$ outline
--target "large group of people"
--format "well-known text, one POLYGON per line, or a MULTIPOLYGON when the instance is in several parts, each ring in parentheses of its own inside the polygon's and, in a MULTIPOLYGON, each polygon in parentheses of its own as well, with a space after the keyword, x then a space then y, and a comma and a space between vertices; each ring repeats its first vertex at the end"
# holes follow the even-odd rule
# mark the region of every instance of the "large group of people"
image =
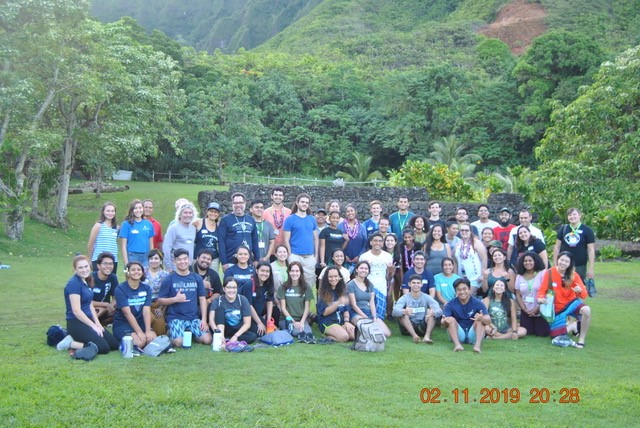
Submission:
POLYGON ((272 190, 270 207, 261 200, 247 201, 242 192, 231 195, 232 211, 223 216, 219 202, 210 202, 201 218, 195 205, 184 198, 176 201, 174 218, 163 236, 161 224, 153 217, 153 200, 133 200, 123 221, 119 224, 114 203, 105 203, 88 239, 88 256, 76 256, 72 262, 75 272, 64 289, 68 335, 57 348, 76 350, 92 345, 102 354, 119 348, 119 341, 128 334, 139 351, 160 335, 167 334, 173 346, 182 347, 185 334, 199 343, 212 344, 213 332, 222 334, 228 344, 251 343, 274 328, 286 329, 301 342, 316 343, 312 327, 315 322, 327 342, 354 341, 358 319, 368 318, 376 322, 388 338, 391 334, 388 323, 397 321, 401 335, 409 336, 417 343, 432 344, 434 328, 445 328, 456 352, 467 342, 479 353, 483 339, 519 339, 529 335, 559 337, 575 334, 575 348, 584 348, 592 310, 583 302, 588 294, 583 280, 594 277, 594 232, 581 222, 581 212, 573 207, 567 212, 568 224, 559 227, 551 259, 547 253, 544 234, 531 223, 533 215, 526 209, 518 213, 519 225, 510 224, 511 212, 507 207, 500 209, 497 221, 491 220, 488 205, 479 205, 477 222, 468 223, 469 210, 459 207, 452 218, 441 219, 441 203, 430 201, 426 215, 414 214, 407 196, 398 198, 396 212, 386 215, 379 200, 370 201, 370 217, 361 223, 354 205, 332 200, 313 213, 309 194, 298 194, 291 209, 284 206, 284 188, 276 187, 272 190), (553 291, 555 316, 550 324, 541 314, 539 306, 547 302, 548 292, 553 291), (125 281, 119 282, 116 275, 119 256, 125 264, 125 281))

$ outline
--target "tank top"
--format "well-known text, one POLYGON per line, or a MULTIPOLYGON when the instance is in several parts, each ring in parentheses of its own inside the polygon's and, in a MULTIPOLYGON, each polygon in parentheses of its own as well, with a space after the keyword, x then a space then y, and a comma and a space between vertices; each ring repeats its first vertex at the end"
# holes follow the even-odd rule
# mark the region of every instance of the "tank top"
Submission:
POLYGON ((442 272, 441 263, 443 258, 447 257, 446 246, 441 250, 431 250, 427 258, 426 269, 430 271, 434 276, 442 272))
POLYGON ((213 254, 213 259, 219 258, 218 245, 218 228, 214 231, 210 231, 206 226, 206 221, 203 217, 201 228, 197 231, 195 240, 194 255, 196 258, 200 250, 205 249, 210 250, 213 254))
POLYGON ((91 261, 96 261, 100 253, 104 252, 108 252, 114 255, 117 261, 118 253, 118 249, 117 240, 118 234, 118 230, 105 225, 105 223, 100 223, 100 228, 96 237, 94 248, 91 261))
POLYGON ((507 311, 506 311, 501 302, 494 299, 490 299, 488 311, 492 321, 496 328, 500 333, 504 333, 510 328, 507 311))

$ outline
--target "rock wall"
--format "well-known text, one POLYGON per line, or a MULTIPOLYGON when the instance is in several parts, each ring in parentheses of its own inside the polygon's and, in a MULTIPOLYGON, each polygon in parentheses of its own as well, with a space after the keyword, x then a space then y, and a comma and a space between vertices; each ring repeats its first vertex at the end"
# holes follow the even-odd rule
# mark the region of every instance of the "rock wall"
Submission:
MULTIPOLYGON (((325 208, 326 202, 333 199, 339 200, 342 210, 347 203, 353 204, 356 208, 359 219, 364 220, 369 217, 369 201, 378 200, 382 203, 384 213, 389 214, 397 210, 397 201, 400 196, 407 196, 411 204, 411 210, 417 214, 428 215, 429 194, 424 188, 408 188, 388 187, 382 188, 349 186, 341 187, 317 186, 279 186, 284 189, 285 205, 289 207, 293 205, 296 196, 301 193, 308 193, 311 197, 311 208, 313 212, 321 207, 325 208)), ((275 185, 231 184, 229 191, 201 191, 198 195, 198 202, 201 212, 204 212, 208 203, 214 201, 220 204, 223 213, 231 212, 231 195, 236 192, 244 193, 247 198, 247 210, 251 201, 258 199, 263 201, 266 208, 271 205, 270 194, 275 185)), ((490 195, 487 204, 490 208, 491 218, 496 219, 499 210, 504 207, 509 208, 514 214, 511 221, 517 221, 517 212, 526 206, 522 195, 518 194, 501 193, 490 195)), ((476 214, 479 203, 459 202, 441 202, 442 210, 441 217, 445 218, 454 215, 457 207, 466 207, 470 213, 470 222, 477 219, 476 214)))

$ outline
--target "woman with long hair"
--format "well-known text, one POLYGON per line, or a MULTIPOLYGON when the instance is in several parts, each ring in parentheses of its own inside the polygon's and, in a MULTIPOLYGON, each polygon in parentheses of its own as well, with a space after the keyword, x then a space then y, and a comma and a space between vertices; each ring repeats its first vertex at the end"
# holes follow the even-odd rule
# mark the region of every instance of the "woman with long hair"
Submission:
POLYGON ((483 272, 482 283, 482 295, 486 297, 490 292, 497 280, 501 280, 504 281, 508 288, 508 292, 515 293, 515 272, 506 260, 506 252, 501 248, 497 248, 492 252, 491 259, 491 267, 487 269, 483 272))
POLYGON ((317 306, 318 325, 321 333, 325 334, 325 336, 338 342, 346 342, 354 339, 355 331, 355 327, 350 322, 350 314, 348 309, 349 301, 346 291, 346 285, 338 268, 334 266, 326 267, 326 271, 320 282, 318 293, 317 306))
POLYGON ((276 258, 271 264, 273 274, 274 284, 274 291, 275 293, 288 278, 288 262, 289 252, 287 246, 282 244, 275 247, 275 256, 276 258))
POLYGON ((145 268, 147 265, 147 254, 153 246, 154 229, 152 223, 144 218, 144 210, 142 201, 138 199, 134 199, 130 205, 128 213, 123 222, 119 233, 121 248, 123 259, 125 265, 132 261, 139 261, 145 268))
POLYGON ((517 228, 515 244, 511 259, 511 264, 515 266, 517 263, 519 258, 527 251, 531 251, 539 255, 544 264, 545 268, 549 265, 547 252, 545 243, 542 240, 531 234, 529 227, 522 225, 517 228))
POLYGON ((417 246, 423 246, 427 239, 427 221, 422 215, 417 215, 412 217, 409 221, 409 227, 413 228, 414 234, 414 241, 417 246))
POLYGON ((484 328, 486 336, 492 339, 507 339, 516 340, 526 335, 526 329, 522 327, 518 327, 518 321, 516 315, 516 308, 515 303, 507 291, 506 283, 501 279, 497 279, 488 296, 482 300, 489 313, 492 322, 484 328))
POLYGON ((102 205, 100 216, 92 228, 88 243, 88 253, 91 257, 92 267, 94 271, 98 271, 97 258, 101 253, 106 252, 113 254, 114 258, 114 272, 117 272, 118 248, 117 238, 119 229, 116 216, 116 206, 111 202, 107 202, 102 205))
POLYGON ((394 233, 388 233, 384 238, 384 245, 383 250, 391 254, 393 259, 394 268, 394 272, 389 282, 389 293, 394 303, 400 296, 400 293, 402 281, 402 261, 399 250, 398 239, 394 233))
POLYGON ((93 343, 98 353, 105 354, 113 350, 117 350, 119 346, 118 340, 102 326, 98 318, 97 313, 93 305, 93 293, 90 261, 85 255, 75 256, 72 263, 75 272, 64 287, 64 293, 66 310, 67 330, 69 334, 78 345, 72 347, 89 346, 93 343))
POLYGON ((331 257, 331 262, 328 266, 323 269, 318 277, 321 282, 326 272, 330 267, 334 267, 338 269, 345 283, 346 284, 350 279, 351 274, 348 269, 344 267, 345 256, 343 251, 340 247, 333 250, 331 257))
POLYGON ((456 246, 454 252, 455 259, 457 263, 458 273, 460 276, 468 279, 470 283, 470 287, 471 295, 474 296, 481 285, 483 273, 487 268, 487 253, 485 248, 481 241, 471 232, 471 228, 469 223, 466 222, 460 225, 460 240, 456 246))
POLYGON ((152 292, 150 286, 144 283, 144 269, 141 263, 133 261, 127 265, 126 280, 116 288, 115 293, 117 308, 114 318, 113 327, 114 336, 119 342, 129 332, 133 339, 134 345, 141 349, 143 348, 157 337, 152 328, 151 313, 152 292))
POLYGON ((194 254, 197 255, 203 249, 208 249, 212 254, 212 261, 210 268, 214 270, 217 274, 219 270, 218 230, 218 224, 220 216, 220 206, 217 202, 212 202, 207 205, 206 217, 204 215, 202 219, 195 219, 192 224, 196 229, 196 233, 194 245, 194 254))
POLYGON ((313 293, 311 287, 306 283, 303 271, 303 267, 300 262, 294 261, 289 264, 288 271, 288 278, 277 292, 277 297, 280 301, 281 314, 285 316, 285 320, 280 323, 282 329, 288 329, 293 336, 298 336, 299 340, 311 343, 315 342, 311 328, 307 321, 310 313, 310 301, 313 300, 313 293))
POLYGON ((198 215, 194 205, 189 202, 180 206, 177 211, 175 221, 168 228, 164 237, 163 244, 163 252, 165 256, 165 265, 168 271, 174 271, 173 252, 178 249, 182 249, 187 250, 190 262, 194 260, 194 243, 196 238, 197 230, 192 224, 193 219, 198 215))
POLYGON ((274 294, 274 277, 271 265, 265 261, 260 261, 255 268, 252 281, 253 286, 251 304, 254 310, 252 313, 252 328, 260 335, 266 334, 266 325, 272 317, 276 325, 279 324, 280 312, 277 306, 274 306, 275 295, 274 294))
POLYGON ((573 254, 567 251, 559 253, 556 267, 546 270, 542 279, 540 288, 537 295, 538 303, 546 303, 547 293, 550 289, 554 292, 554 303, 555 317, 551 325, 551 335, 555 341, 568 341, 567 332, 567 317, 572 316, 578 320, 577 329, 573 334, 578 336, 578 340, 575 346, 580 349, 584 348, 586 336, 590 326, 591 316, 591 309, 584 302, 588 294, 580 276, 575 272, 573 254))
POLYGON ((170 275, 164 268, 163 262, 164 256, 159 249, 153 249, 148 254, 148 265, 143 272, 146 279, 146 283, 150 286, 152 295, 151 314, 151 322, 153 331, 158 335, 162 335, 166 334, 165 307, 157 304, 158 295, 163 280, 170 275))
POLYGON ((549 336, 550 332, 550 327, 548 323, 540 313, 540 307, 536 298, 540 288, 545 269, 544 263, 540 257, 534 252, 526 251, 518 260, 516 267, 517 276, 515 281, 516 299, 517 303, 521 310, 520 317, 520 325, 526 329, 528 335, 545 336, 549 336))
POLYGON ((441 264, 443 259, 447 257, 452 257, 451 250, 446 240, 444 230, 441 224, 436 223, 428 232, 424 246, 424 252, 427 257, 426 269, 430 271, 434 276, 442 272, 441 264))
POLYGON ((339 224, 339 228, 348 238, 348 243, 344 246, 345 262, 345 266, 352 272, 360 257, 367 250, 367 233, 365 227, 358 221, 356 209, 353 205, 349 204, 345 207, 345 220, 339 224))
POLYGON ((350 311, 350 321, 356 327, 358 319, 363 318, 371 319, 381 327, 386 337, 390 337, 391 333, 384 321, 377 317, 376 308, 374 286, 367 278, 370 271, 369 263, 365 261, 361 261, 356 265, 354 278, 347 284, 347 292, 349 297, 350 311))

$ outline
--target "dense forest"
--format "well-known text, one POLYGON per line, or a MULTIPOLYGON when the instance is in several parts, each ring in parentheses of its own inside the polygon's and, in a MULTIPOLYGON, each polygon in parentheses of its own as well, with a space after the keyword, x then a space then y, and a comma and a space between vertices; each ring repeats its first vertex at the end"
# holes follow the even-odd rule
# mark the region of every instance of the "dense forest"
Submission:
POLYGON ((418 184, 431 188, 435 180, 452 184, 441 191, 442 198, 482 198, 493 191, 514 190, 525 193, 531 202, 552 214, 578 203, 593 217, 604 211, 625 212, 624 222, 640 216, 640 211, 627 201, 637 193, 638 155, 638 51, 632 48, 640 43, 640 5, 636 0, 598 1, 542 0, 538 2, 485 0, 312 0, 284 1, 248 0, 166 0, 154 2, 105 0, 91 4, 85 0, 9 0, 0 5, 0 43, 3 66, 0 83, 1 152, 0 186, 9 236, 18 237, 26 214, 64 226, 66 219, 66 194, 72 170, 101 178, 117 168, 134 169, 139 179, 153 171, 187 171, 222 180, 231 173, 332 177, 342 169, 359 174, 362 164, 383 172, 395 184, 418 184), (482 35, 490 25, 529 32, 526 18, 520 26, 506 27, 505 5, 521 11, 532 5, 545 14, 530 45, 512 34, 502 40, 482 35), (568 190, 553 188, 545 178, 558 172, 557 160, 571 162, 578 174, 561 177, 568 190), (601 105, 601 116, 589 118, 590 128, 570 122, 601 105), (582 179, 588 177, 593 186, 581 193, 582 179), (597 187, 617 180, 607 193, 597 187))

